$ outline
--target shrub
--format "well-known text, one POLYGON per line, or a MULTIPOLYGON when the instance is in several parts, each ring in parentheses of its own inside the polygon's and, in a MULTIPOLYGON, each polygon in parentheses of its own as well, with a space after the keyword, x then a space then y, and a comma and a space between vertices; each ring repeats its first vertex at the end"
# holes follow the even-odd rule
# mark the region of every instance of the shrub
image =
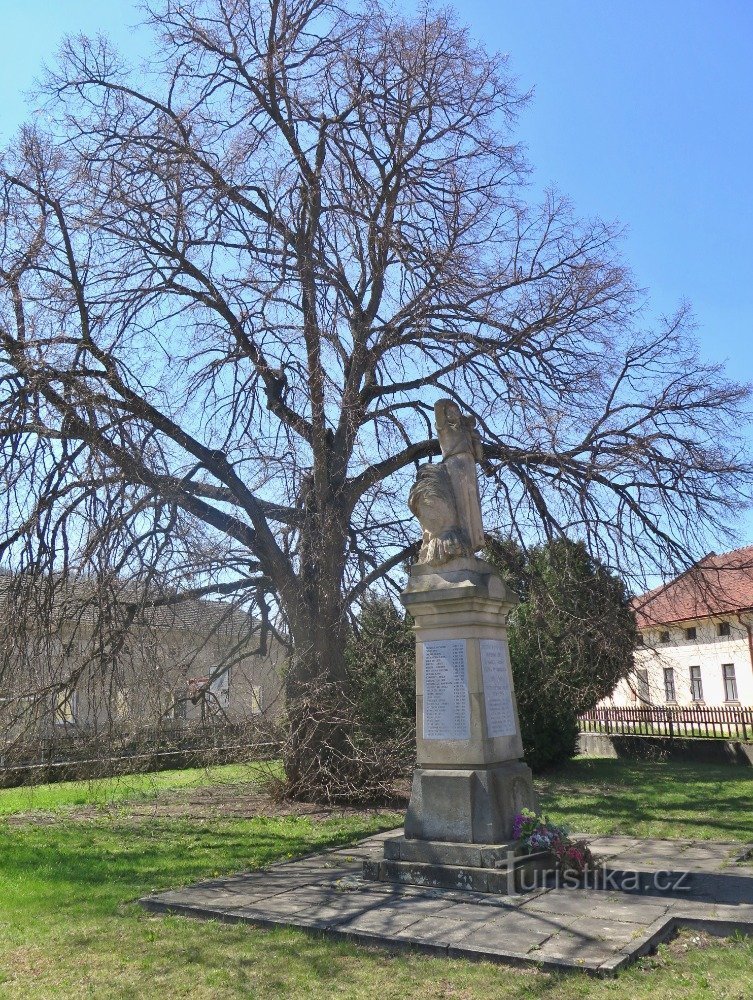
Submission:
POLYGON ((572 757, 577 749, 578 715, 596 705, 598 701, 610 694, 618 680, 630 672, 638 634, 625 582, 588 553, 583 543, 561 539, 526 551, 510 541, 491 541, 486 556, 522 601, 509 618, 510 653, 526 760, 534 770, 544 769, 572 757))

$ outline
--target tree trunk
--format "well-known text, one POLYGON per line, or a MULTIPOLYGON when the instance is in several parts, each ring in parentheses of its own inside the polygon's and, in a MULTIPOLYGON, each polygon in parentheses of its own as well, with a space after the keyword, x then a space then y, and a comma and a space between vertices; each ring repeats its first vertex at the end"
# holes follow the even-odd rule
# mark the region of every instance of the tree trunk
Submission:
POLYGON ((349 695, 345 651, 348 627, 342 596, 342 580, 345 546, 344 534, 333 528, 333 522, 343 518, 319 518, 310 512, 310 520, 302 533, 300 583, 292 609, 288 608, 294 651, 285 682, 286 708, 289 734, 283 752, 286 796, 298 799, 324 801, 344 801, 353 794, 352 728, 355 722, 352 701, 349 695))
POLYGON ((294 629, 294 653, 286 678, 285 688, 288 734, 283 752, 287 796, 298 799, 322 801, 342 801, 348 798, 352 789, 352 756, 350 749, 349 731, 354 721, 348 691, 345 653, 346 629, 342 614, 319 615, 315 617, 303 612, 294 629))

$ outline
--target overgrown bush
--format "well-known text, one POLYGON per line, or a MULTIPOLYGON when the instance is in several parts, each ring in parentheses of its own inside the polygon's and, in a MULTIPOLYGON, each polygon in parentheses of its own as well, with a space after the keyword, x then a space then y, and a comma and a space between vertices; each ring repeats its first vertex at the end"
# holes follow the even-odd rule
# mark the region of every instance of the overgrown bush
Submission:
POLYGON ((346 654, 349 678, 354 697, 359 706, 364 725, 376 739, 390 740, 401 739, 415 728, 415 646, 411 619, 387 597, 372 596, 365 601, 348 643, 346 654))
POLYGON ((594 707, 599 700, 610 694, 618 680, 630 672, 638 632, 624 581, 590 556, 584 544, 563 539, 524 551, 516 543, 500 540, 490 543, 486 556, 522 601, 509 618, 510 653, 526 760, 536 771, 572 757, 576 753, 579 714, 594 707))

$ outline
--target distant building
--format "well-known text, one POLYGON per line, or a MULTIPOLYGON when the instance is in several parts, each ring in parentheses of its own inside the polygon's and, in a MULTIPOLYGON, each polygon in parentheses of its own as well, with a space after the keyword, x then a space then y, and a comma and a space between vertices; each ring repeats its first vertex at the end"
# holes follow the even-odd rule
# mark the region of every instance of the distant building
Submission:
POLYGON ((642 642, 634 657, 635 669, 630 677, 620 682, 606 704, 617 706, 664 705, 753 706, 753 545, 720 555, 712 553, 674 580, 635 599, 634 606, 642 642))
MULTIPOLYGON (((282 712, 282 680, 287 653, 272 635, 264 649, 260 649, 260 626, 249 615, 221 601, 185 600, 167 606, 141 608, 123 634, 114 629, 115 642, 103 641, 96 625, 103 609, 85 593, 88 588, 78 585, 55 593, 49 626, 34 628, 33 613, 23 629, 9 612, 0 615, 1 668, 0 675, 0 729, 7 738, 26 730, 44 734, 61 729, 94 732, 110 728, 127 730, 217 718, 233 723, 263 717, 270 721, 282 712)), ((109 618, 122 617, 124 602, 135 594, 126 587, 106 600, 109 618)))

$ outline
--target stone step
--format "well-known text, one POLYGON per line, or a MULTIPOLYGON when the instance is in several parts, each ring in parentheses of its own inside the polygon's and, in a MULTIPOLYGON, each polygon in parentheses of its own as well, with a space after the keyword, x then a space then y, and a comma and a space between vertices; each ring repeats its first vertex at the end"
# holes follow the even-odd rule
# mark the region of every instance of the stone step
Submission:
POLYGON ((513 856, 530 857, 522 852, 518 841, 511 840, 500 844, 464 843, 409 838, 403 835, 395 835, 384 839, 384 860, 419 862, 433 864, 480 868, 496 868, 502 863, 507 864, 513 856))
POLYGON ((368 880, 396 882, 401 884, 501 894, 510 894, 544 885, 545 873, 553 870, 553 860, 549 851, 528 855, 515 855, 497 861, 495 867, 478 867, 466 864, 448 864, 406 860, 379 859, 363 861, 363 877, 368 880))

